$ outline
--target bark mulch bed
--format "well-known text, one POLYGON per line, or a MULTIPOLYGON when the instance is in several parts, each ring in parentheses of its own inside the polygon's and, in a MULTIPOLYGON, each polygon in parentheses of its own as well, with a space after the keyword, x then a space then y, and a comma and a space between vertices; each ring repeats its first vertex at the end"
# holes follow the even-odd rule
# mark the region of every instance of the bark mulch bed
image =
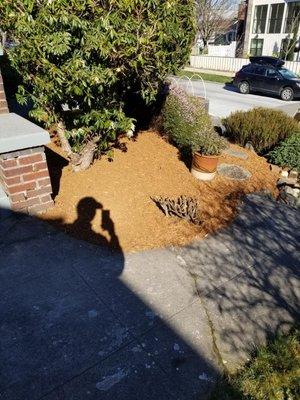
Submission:
MULTIPOLYGON (((267 189, 276 195, 276 182, 279 176, 270 170, 266 160, 249 151, 242 149, 248 155, 248 159, 244 160, 224 154, 221 158, 220 163, 235 164, 247 169, 252 175, 249 180, 235 181, 219 176, 209 183, 200 182, 193 177, 184 163, 179 158, 177 149, 168 143, 154 131, 141 132, 135 141, 123 140, 127 147, 127 151, 115 150, 114 162, 109 162, 106 157, 96 161, 87 171, 73 173, 59 148, 53 143, 49 146, 48 159, 55 196, 55 207, 40 216, 73 236, 93 243, 108 245, 127 252, 173 245, 183 245, 197 238, 201 238, 210 233, 223 227, 231 221, 235 214, 240 196, 246 193, 267 189), (180 219, 166 217, 150 198, 151 196, 178 197, 184 195, 197 198, 203 223, 200 227, 180 219)), ((231 145, 234 150, 242 150, 239 146, 231 145)))

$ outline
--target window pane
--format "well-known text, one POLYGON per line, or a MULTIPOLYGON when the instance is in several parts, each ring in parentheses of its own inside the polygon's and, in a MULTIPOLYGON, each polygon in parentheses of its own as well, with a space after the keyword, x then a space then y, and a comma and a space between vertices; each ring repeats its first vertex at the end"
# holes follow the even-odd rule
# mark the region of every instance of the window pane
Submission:
POLYGON ((253 39, 251 40, 250 49, 250 55, 253 56, 260 56, 262 55, 263 45, 263 39, 253 39))
POLYGON ((262 5, 260 6, 256 6, 255 9, 254 14, 253 29, 253 33, 265 33, 266 21, 268 6, 266 5, 262 5))
POLYGON ((288 3, 288 7, 287 16, 285 24, 285 32, 288 33, 296 32, 297 33, 299 28, 300 10, 300 5, 299 1, 294 1, 296 2, 292 2, 288 3))
POLYGON ((284 11, 284 4, 272 4, 271 7, 271 11, 269 25, 269 33, 281 33, 282 19, 284 11))
POLYGON ((272 78, 276 78, 278 74, 277 73, 275 69, 271 68, 267 69, 266 73, 267 77, 272 78))

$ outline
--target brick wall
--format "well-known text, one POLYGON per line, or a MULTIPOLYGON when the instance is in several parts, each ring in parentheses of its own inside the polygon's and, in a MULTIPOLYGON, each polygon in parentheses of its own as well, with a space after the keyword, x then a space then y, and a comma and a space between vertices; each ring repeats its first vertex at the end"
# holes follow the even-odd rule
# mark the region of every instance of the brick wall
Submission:
POLYGON ((0 114, 8 113, 9 112, 7 103, 5 94, 3 82, 1 72, 0 70, 0 114))
POLYGON ((34 214, 44 211, 53 206, 53 201, 51 196, 52 190, 45 154, 44 146, 12 152, 0 154, 0 183, 10 200, 11 208, 16 211, 34 214))

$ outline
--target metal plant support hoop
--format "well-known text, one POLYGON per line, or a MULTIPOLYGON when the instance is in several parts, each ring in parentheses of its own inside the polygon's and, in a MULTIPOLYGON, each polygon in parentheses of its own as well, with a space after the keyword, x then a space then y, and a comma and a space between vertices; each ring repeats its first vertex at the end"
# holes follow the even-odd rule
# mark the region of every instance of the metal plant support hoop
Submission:
POLYGON ((207 100, 207 92, 204 80, 203 79, 200 74, 194 74, 190 77, 189 77, 185 75, 178 77, 171 77, 171 81, 175 83, 178 87, 184 88, 187 92, 191 93, 191 95, 196 96, 195 93, 195 88, 193 83, 193 79, 201 80, 203 86, 204 92, 204 99, 207 100), (180 83, 184 82, 184 84, 180 83))

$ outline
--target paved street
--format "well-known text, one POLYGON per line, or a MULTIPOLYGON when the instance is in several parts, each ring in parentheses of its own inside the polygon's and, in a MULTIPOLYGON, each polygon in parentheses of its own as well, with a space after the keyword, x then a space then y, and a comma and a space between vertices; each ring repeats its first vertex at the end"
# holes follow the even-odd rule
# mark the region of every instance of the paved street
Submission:
MULTIPOLYGON (((238 110, 248 110, 254 107, 266 107, 279 108, 285 111, 291 115, 294 115, 298 108, 300 108, 300 101, 294 101, 289 103, 285 102, 278 98, 274 97, 265 96, 258 94, 252 94, 244 95, 239 93, 238 90, 231 85, 227 85, 206 81, 205 86, 208 98, 210 102, 210 112, 211 116, 220 118, 228 116, 232 112, 238 110)), ((196 95, 203 96, 205 92, 201 81, 192 81, 193 89, 188 82, 181 79, 181 85, 196 95)))
POLYGON ((245 360, 253 344, 261 342, 270 334, 289 327, 299 316, 299 240, 300 224, 298 211, 276 203, 265 197, 251 195, 233 224, 215 235, 181 248, 167 248, 133 254, 113 253, 105 248, 78 241, 32 217, 14 214, 0 215, 0 361, 0 400, 157 400, 205 400, 221 372, 231 370, 245 360))

